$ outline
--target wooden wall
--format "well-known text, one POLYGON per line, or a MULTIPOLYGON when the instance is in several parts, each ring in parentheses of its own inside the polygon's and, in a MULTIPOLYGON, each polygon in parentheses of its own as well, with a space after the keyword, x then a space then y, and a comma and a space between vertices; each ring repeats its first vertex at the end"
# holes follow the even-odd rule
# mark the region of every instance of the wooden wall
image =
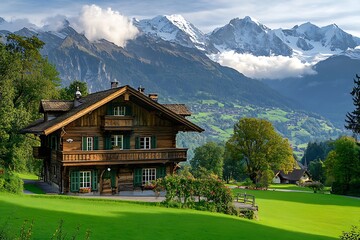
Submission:
MULTIPOLYGON (((119 98, 110 103, 117 102, 131 107, 134 125, 132 131, 121 131, 122 134, 131 134, 130 143, 131 149, 135 149, 135 136, 157 136, 157 148, 176 148, 176 138, 177 130, 175 125, 170 121, 161 117, 161 113, 147 110, 143 107, 130 102, 122 100, 122 97, 119 98)), ((107 114, 107 106, 105 105, 78 119, 64 127, 62 134, 62 150, 64 151, 81 150, 82 146, 82 137, 87 136, 99 136, 99 149, 104 149, 105 134, 101 126, 103 117, 107 114), (70 143, 65 140, 71 139, 74 140, 70 143)))

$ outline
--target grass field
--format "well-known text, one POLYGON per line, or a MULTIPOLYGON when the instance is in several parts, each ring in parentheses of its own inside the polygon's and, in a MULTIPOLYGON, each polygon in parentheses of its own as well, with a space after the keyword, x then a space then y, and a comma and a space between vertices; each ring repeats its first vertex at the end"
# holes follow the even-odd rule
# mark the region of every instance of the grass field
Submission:
POLYGON ((324 194, 301 193, 266 191, 246 191, 256 196, 256 200, 259 207, 259 220, 248 220, 222 214, 180 209, 171 209, 155 206, 151 204, 91 199, 81 199, 73 197, 60 196, 28 195, 13 195, 0 193, 0 227, 9 229, 16 235, 25 220, 34 221, 33 232, 33 239, 49 239, 58 226, 60 219, 64 220, 64 230, 70 236, 80 224, 79 239, 83 239, 87 228, 91 230, 91 239, 287 239, 336 239, 342 231, 350 229, 350 225, 359 225, 360 215, 360 200, 339 196, 324 194))

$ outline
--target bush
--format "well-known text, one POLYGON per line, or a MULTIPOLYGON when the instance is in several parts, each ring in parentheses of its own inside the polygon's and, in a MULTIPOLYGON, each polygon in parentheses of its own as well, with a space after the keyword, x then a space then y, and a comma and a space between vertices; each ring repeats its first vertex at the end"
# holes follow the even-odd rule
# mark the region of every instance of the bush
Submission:
POLYGON ((17 193, 22 193, 23 191, 23 182, 20 177, 15 174, 14 174, 11 172, 5 172, 5 174, 1 174, 0 177, 0 191, 6 192, 17 193))
POLYGON ((332 185, 331 193, 333 194, 344 195, 355 196, 360 197, 360 182, 356 181, 346 184, 344 183, 334 182, 332 185))
POLYGON ((154 192, 158 192, 162 190, 166 190, 166 194, 164 204, 166 207, 173 206, 179 207, 176 203, 181 204, 181 207, 201 210, 205 210, 213 212, 219 212, 234 215, 239 215, 233 204, 233 199, 231 191, 225 185, 222 181, 214 177, 210 177, 198 179, 191 177, 187 177, 174 175, 172 176, 166 176, 165 178, 159 179, 155 182, 154 192))
POLYGON ((359 240, 360 238, 360 228, 356 226, 352 226, 351 230, 349 232, 345 232, 345 230, 340 237, 341 240, 359 240))
POLYGON ((316 191, 320 191, 324 189, 324 185, 320 182, 316 181, 312 182, 306 182, 301 186, 307 187, 313 190, 315 194, 316 193, 318 192, 316 191))

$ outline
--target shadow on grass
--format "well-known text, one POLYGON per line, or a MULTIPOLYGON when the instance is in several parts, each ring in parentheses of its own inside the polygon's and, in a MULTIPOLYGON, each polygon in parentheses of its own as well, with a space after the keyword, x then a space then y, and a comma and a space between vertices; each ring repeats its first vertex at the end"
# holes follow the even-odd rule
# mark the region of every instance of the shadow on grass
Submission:
POLYGON ((64 220, 64 230, 70 236, 80 224, 79 240, 84 236, 87 229, 91 230, 90 239, 207 239, 252 239, 302 240, 307 239, 327 240, 335 238, 285 230, 261 225, 257 222, 219 214, 187 210, 167 209, 166 208, 111 201, 100 201, 70 198, 65 198, 58 200, 54 199, 28 196, 7 196, 3 198, 0 194, 0 227, 6 222, 13 233, 17 233, 25 220, 34 221, 33 232, 33 239, 49 239, 55 231, 58 226, 60 219, 64 220), (79 210, 79 204, 85 204, 84 210, 79 210), (54 210, 44 209, 50 205, 54 210), (41 203, 45 207, 41 208, 41 203), (73 212, 71 207, 73 204, 73 212))
POLYGON ((247 193, 253 195, 258 199, 267 199, 274 200, 295 202, 307 204, 330 205, 347 206, 351 206, 360 207, 360 199, 352 198, 345 196, 336 195, 328 194, 315 193, 290 192, 286 192, 266 190, 259 190, 237 189, 233 189, 234 194, 239 193, 237 192, 243 193, 247 193))

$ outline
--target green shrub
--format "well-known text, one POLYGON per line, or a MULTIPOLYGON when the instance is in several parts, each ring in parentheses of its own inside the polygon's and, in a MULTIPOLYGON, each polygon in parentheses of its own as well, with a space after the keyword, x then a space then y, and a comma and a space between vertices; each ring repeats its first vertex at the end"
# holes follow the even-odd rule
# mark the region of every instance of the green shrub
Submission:
POLYGON ((318 192, 316 191, 320 191, 324 189, 324 185, 320 182, 318 181, 314 181, 312 182, 306 182, 302 184, 302 186, 307 187, 313 190, 315 194, 316 193, 318 192))
POLYGON ((179 207, 179 205, 184 208, 189 208, 214 212, 218 212, 235 215, 239 215, 233 204, 233 197, 230 189, 225 186, 224 182, 217 178, 212 176, 205 178, 198 179, 188 176, 171 175, 158 180, 154 183, 155 187, 153 191, 158 192, 164 190, 166 190, 164 205, 168 207, 171 206, 179 207))
POLYGON ((351 230, 349 232, 345 232, 345 230, 340 237, 341 240, 359 240, 360 238, 360 228, 356 226, 352 226, 351 230))
POLYGON ((4 191, 12 193, 19 193, 23 192, 23 182, 20 177, 15 174, 14 174, 11 172, 7 172, 4 174, 0 175, 0 191, 4 191))

